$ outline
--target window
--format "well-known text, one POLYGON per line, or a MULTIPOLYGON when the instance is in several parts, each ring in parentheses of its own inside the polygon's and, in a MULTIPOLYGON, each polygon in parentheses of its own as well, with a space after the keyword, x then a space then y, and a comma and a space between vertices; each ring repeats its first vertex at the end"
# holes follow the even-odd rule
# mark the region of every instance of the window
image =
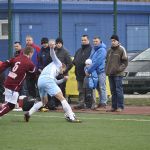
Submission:
POLYGON ((8 20, 0 20, 0 39, 8 39, 8 20))
POLYGON ((129 52, 134 51, 140 51, 145 49, 148 48, 148 43, 149 39, 148 32, 149 34, 148 29, 149 31, 148 25, 128 25, 127 28, 127 49, 129 52))

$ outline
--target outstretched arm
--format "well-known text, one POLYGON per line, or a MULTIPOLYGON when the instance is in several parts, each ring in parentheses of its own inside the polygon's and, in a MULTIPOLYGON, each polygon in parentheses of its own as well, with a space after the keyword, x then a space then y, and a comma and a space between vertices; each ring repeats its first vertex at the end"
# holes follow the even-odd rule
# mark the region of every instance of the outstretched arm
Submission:
POLYGON ((54 63, 59 67, 63 66, 62 65, 61 61, 60 61, 56 55, 55 51, 54 50, 55 46, 55 42, 56 41, 52 40, 49 42, 50 50, 50 55, 54 63))

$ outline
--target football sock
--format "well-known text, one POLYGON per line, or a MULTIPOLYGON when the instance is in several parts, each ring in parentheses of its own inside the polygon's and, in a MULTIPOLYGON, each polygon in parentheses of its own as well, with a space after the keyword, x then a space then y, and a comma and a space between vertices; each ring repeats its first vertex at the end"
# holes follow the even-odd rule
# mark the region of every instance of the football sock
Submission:
POLYGON ((73 113, 71 108, 67 101, 65 99, 61 101, 62 106, 64 111, 69 117, 70 119, 74 120, 75 118, 74 117, 74 113, 73 113))
POLYGON ((8 113, 8 112, 12 110, 9 106, 8 103, 4 105, 0 111, 0 116, 4 116, 3 115, 8 113))
POLYGON ((29 110, 29 114, 30 116, 34 113, 38 111, 43 105, 43 104, 40 100, 40 102, 35 103, 31 109, 29 110))

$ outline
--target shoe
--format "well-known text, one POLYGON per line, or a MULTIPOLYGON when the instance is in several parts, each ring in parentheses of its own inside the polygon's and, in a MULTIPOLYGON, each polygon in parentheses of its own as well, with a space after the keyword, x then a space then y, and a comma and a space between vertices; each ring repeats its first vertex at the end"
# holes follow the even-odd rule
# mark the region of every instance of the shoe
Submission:
POLYGON ((76 118, 74 114, 74 117, 76 119, 72 120, 74 119, 70 119, 70 117, 65 114, 65 118, 68 122, 75 123, 81 123, 82 121, 76 118))
POLYGON ((78 119, 74 118, 76 119, 73 120, 68 117, 66 117, 66 119, 68 122, 75 123, 81 123, 82 121, 78 119))
POLYGON ((122 112, 124 110, 120 108, 119 108, 115 110, 117 111, 115 112, 122 112))
POLYGON ((30 116, 29 117, 29 112, 28 112, 24 114, 24 118, 25 122, 29 122, 30 116))
POLYGON ((106 112, 116 112, 116 109, 113 108, 109 110, 106 110, 106 112))
POLYGON ((48 112, 50 110, 48 109, 43 107, 43 108, 40 109, 41 112, 48 112))
POLYGON ((80 105, 82 104, 74 106, 74 109, 84 109, 85 108, 84 105, 80 105))
POLYGON ((97 108, 106 108, 106 104, 99 104, 98 103, 97 108))

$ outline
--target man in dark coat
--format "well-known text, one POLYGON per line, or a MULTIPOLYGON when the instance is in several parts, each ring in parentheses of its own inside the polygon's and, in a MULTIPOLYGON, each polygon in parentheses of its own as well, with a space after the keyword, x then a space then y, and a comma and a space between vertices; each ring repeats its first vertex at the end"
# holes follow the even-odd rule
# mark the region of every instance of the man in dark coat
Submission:
POLYGON ((79 103, 76 107, 75 105, 75 109, 80 109, 84 108, 85 102, 84 95, 85 95, 83 86, 85 74, 84 68, 85 66, 85 62, 87 58, 89 58, 92 48, 90 44, 90 43, 88 35, 83 35, 81 38, 81 48, 78 49, 75 54, 74 58, 73 63, 75 66, 75 73, 78 86, 79 96, 79 103))

